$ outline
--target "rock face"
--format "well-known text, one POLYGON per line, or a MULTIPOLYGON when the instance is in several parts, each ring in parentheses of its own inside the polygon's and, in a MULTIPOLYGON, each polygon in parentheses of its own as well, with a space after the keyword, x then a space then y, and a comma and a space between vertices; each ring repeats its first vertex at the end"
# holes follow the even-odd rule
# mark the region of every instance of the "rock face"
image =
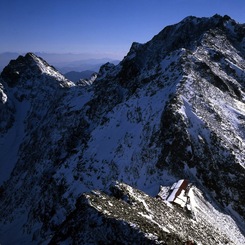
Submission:
POLYGON ((242 244, 245 240, 243 236, 239 236, 239 231, 230 217, 215 210, 211 204, 205 200, 200 190, 193 186, 189 189, 190 204, 192 208, 191 212, 183 209, 179 205, 170 204, 154 197, 151 197, 140 191, 122 183, 118 183, 112 187, 112 195, 107 195, 99 191, 94 191, 90 194, 85 194, 80 197, 76 204, 76 208, 68 217, 59 228, 57 233, 53 237, 49 244, 58 244, 62 243, 69 244, 71 240, 76 244, 173 244, 177 244, 181 245, 188 241, 196 242, 196 244, 242 244), (229 227, 229 233, 224 232, 229 227))
MULTIPOLYGON (((100 189, 108 193, 113 179, 126 183, 143 191, 152 196, 156 195, 160 185, 169 185, 179 178, 189 179, 205 194, 212 205, 217 205, 219 212, 228 213, 236 221, 232 223, 234 236, 229 236, 229 230, 216 231, 221 226, 205 221, 205 229, 198 221, 188 235, 201 244, 233 244, 244 244, 242 232, 245 228, 245 194, 244 190, 245 178, 245 99, 244 94, 245 60, 245 25, 237 23, 229 17, 216 15, 210 18, 188 17, 176 25, 167 27, 146 44, 133 43, 128 55, 116 66, 109 63, 102 66, 97 76, 88 81, 76 84, 69 81, 51 66, 42 59, 30 53, 13 61, 3 70, 0 80, 0 133, 0 184, 0 242, 13 244, 26 243, 54 243, 60 241, 76 241, 77 243, 104 242, 111 235, 110 243, 130 243, 134 241, 149 243, 178 244, 185 241, 183 234, 177 231, 175 220, 176 216, 188 225, 194 222, 175 208, 170 210, 167 205, 134 189, 150 206, 149 213, 142 211, 143 215, 137 215, 136 226, 132 225, 132 217, 125 216, 120 210, 98 209, 104 199, 130 212, 134 209, 131 205, 102 193, 98 195, 84 194, 93 189, 100 189), (167 220, 161 221, 156 217, 162 212, 172 213, 167 220), (211 242, 205 233, 211 234, 215 242, 211 242), (199 239, 195 233, 195 228, 202 234, 199 239), (96 236, 91 236, 92 228, 96 228, 96 236), (127 234, 128 240, 123 241, 123 234, 127 234), (108 234, 105 227, 110 227, 108 234), (112 212, 111 216, 105 212, 112 212), (151 214, 153 219, 149 221, 151 214), (68 235, 71 229, 72 235, 68 235)), ((215 213, 210 205, 209 212, 215 213)))

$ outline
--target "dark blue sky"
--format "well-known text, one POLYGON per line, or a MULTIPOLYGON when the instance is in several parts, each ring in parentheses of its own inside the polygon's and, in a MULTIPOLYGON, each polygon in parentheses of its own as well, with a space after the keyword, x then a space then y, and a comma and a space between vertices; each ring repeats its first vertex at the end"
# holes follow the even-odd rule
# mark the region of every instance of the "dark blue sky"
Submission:
POLYGON ((8 51, 15 52, 37 52, 68 53, 66 52, 95 54, 99 57, 103 57, 121 58, 127 53, 133 41, 141 42, 142 43, 146 42, 168 25, 177 23, 187 16, 192 15, 200 17, 208 17, 217 13, 222 15, 226 14, 241 23, 245 23, 245 0, 135 0, 0 0, 0 52, 4 52, 8 51))

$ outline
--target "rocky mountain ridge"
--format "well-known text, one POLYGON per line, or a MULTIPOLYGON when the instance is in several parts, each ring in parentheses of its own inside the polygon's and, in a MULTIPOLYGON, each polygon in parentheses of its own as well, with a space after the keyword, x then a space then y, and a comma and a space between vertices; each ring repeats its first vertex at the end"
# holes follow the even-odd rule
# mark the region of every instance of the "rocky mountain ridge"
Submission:
MULTIPOLYGON (((128 55, 117 65, 107 63, 101 67, 97 77, 91 82, 84 84, 75 84, 69 81, 43 60, 31 53, 12 62, 3 70, 0 80, 1 149, 0 156, 1 179, 0 202, 0 242, 12 244, 27 243, 46 243, 62 240, 60 235, 74 220, 74 235, 66 237, 67 241, 86 241, 86 236, 92 232, 93 224, 85 223, 84 230, 79 231, 79 219, 87 221, 92 215, 95 227, 114 226, 122 242, 120 232, 130 234, 140 241, 167 244, 177 244, 186 241, 177 230, 170 229, 170 235, 166 234, 166 226, 173 225, 173 217, 163 224, 155 217, 166 210, 166 206, 154 211, 154 206, 158 206, 156 200, 140 193, 141 199, 153 203, 148 214, 143 212, 139 219, 144 223, 149 215, 156 214, 150 224, 160 228, 150 237, 145 228, 138 225, 135 231, 130 224, 130 220, 116 210, 99 211, 97 204, 93 204, 93 195, 85 193, 97 188, 109 193, 112 180, 124 182, 145 192, 152 197, 156 195, 160 185, 169 185, 179 178, 187 178, 211 198, 220 211, 228 214, 236 221, 226 221, 237 231, 230 237, 227 231, 213 233, 214 243, 243 244, 244 239, 245 195, 244 144, 245 106, 244 102, 245 46, 245 25, 237 23, 229 17, 216 15, 210 18, 189 17, 175 25, 167 27, 146 44, 133 43, 128 55), (85 202, 82 206, 89 210, 87 217, 77 206, 85 202), (104 212, 111 212, 110 222, 102 223, 108 219, 104 212), (16 232, 16 237, 12 238, 9 232, 16 232), (236 235, 238 241, 232 241, 236 235)), ((208 222, 203 231, 198 222, 194 226, 201 234, 207 229, 214 229, 208 222)), ((204 245, 206 237, 199 238, 192 231, 189 236, 204 245)), ((101 194, 98 203, 102 203, 104 199, 111 203, 115 200, 101 194)), ((107 242, 105 237, 94 241, 107 242)), ((113 234, 108 230, 107 238, 113 234)))
POLYGON ((192 207, 192 212, 181 208, 178 205, 167 202, 155 197, 151 197, 140 191, 124 183, 116 183, 112 187, 110 196, 97 190, 89 194, 85 194, 80 197, 76 204, 76 208, 58 230, 50 242, 50 244, 58 244, 62 242, 69 244, 71 238, 74 243, 81 244, 89 243, 96 244, 104 243, 111 244, 182 244, 189 241, 198 244, 242 244, 244 240, 232 219, 227 215, 221 213, 213 207, 210 203, 206 201, 202 193, 194 186, 190 187, 189 193, 190 197, 190 203, 192 207), (93 232, 90 231, 93 227, 93 232))

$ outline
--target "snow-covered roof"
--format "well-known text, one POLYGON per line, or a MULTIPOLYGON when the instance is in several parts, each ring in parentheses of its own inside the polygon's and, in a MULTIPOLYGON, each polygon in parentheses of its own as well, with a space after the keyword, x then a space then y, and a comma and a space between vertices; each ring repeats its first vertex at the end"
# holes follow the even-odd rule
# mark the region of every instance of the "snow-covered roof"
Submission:
POLYGON ((169 196, 168 195, 167 201, 172 202, 174 201, 176 197, 180 194, 181 190, 179 190, 184 188, 180 188, 183 186, 184 182, 188 181, 184 179, 182 179, 180 180, 171 187, 171 190, 173 190, 169 196))

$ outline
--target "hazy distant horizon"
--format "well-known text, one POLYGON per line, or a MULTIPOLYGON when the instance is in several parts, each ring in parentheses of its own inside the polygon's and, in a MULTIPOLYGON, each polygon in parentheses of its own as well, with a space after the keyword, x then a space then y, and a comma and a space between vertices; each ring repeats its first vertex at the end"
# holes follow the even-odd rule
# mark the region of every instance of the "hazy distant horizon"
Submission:
POLYGON ((79 52, 81 53, 65 52, 53 52, 37 51, 33 51, 29 50, 31 51, 25 51, 21 52, 15 51, 6 51, 0 52, 0 55, 16 54, 17 55, 24 55, 30 52, 35 54, 38 56, 42 57, 42 55, 45 56, 56 57, 58 58, 62 56, 62 57, 66 57, 68 60, 75 61, 74 59, 80 60, 84 60, 97 59, 95 60, 103 59, 107 58, 113 60, 119 60, 123 59, 124 56, 126 56, 127 52, 125 54, 121 55, 116 55, 108 53, 85 53, 79 52))
MULTIPOLYGON (((87 70, 91 70, 96 72, 98 71, 100 66, 105 63, 107 62, 111 62, 115 64, 116 64, 123 59, 119 59, 107 56, 102 56, 102 54, 97 54, 99 55, 94 54, 82 53, 78 54, 66 53, 57 53, 35 52, 31 52, 42 58, 46 61, 51 65, 56 67, 57 69, 63 73, 65 73, 71 71, 79 71, 79 72, 87 70)), ((3 68, 8 65, 9 61, 13 59, 17 59, 20 55, 24 55, 29 52, 1 52, 0 55, 0 74, 3 68)))

